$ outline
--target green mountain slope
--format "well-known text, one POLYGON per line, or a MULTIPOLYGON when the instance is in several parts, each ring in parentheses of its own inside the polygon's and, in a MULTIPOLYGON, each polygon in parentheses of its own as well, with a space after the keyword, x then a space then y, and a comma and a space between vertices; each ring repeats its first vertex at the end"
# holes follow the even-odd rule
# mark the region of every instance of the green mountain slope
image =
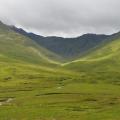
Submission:
POLYGON ((82 70, 82 68, 88 70, 89 68, 93 67, 95 69, 100 69, 100 68, 104 70, 111 70, 109 69, 113 70, 119 68, 120 59, 119 54, 120 56, 120 33, 118 33, 114 35, 110 38, 109 37, 109 41, 97 47, 91 51, 83 57, 74 61, 63 64, 63 66, 65 66, 69 68, 73 68, 78 69, 77 68, 82 70), (82 67, 83 66, 85 67, 82 67), (87 69, 86 68, 87 66, 87 69))
POLYGON ((109 42, 102 44, 104 45, 99 46, 95 49, 91 51, 82 58, 79 59, 68 63, 63 64, 62 66, 63 68, 78 72, 78 73, 82 76, 78 79, 84 82, 95 83, 101 83, 105 82, 106 83, 110 83, 119 85, 120 83, 120 33, 118 33, 111 37, 110 39, 109 37, 110 41, 109 42))
POLYGON ((51 63, 58 63, 54 61, 59 60, 60 60, 60 57, 51 52, 50 52, 47 50, 36 44, 35 42, 28 38, 17 33, 16 33, 13 31, 8 27, 2 23, 0 21, 0 58, 2 59, 7 58, 9 58, 5 60, 9 60, 12 59, 10 60, 22 61, 26 62, 42 64, 51 63))

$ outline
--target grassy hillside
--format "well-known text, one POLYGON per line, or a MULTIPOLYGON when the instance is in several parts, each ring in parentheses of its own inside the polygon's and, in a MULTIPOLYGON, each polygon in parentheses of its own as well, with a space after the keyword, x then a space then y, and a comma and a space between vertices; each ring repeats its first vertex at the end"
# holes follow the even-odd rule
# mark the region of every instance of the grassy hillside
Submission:
POLYGON ((13 59, 17 61, 21 61, 33 63, 39 63, 37 64, 42 63, 42 64, 51 63, 58 63, 54 61, 61 59, 60 58, 60 57, 45 49, 35 43, 35 42, 28 38, 17 33, 16 33, 10 29, 8 28, 10 27, 8 27, 2 23, 0 23, 0 55, 3 59, 5 57, 9 59, 9 60, 13 59))
POLYGON ((120 35, 119 33, 115 35, 110 39, 110 41, 102 45, 95 49, 91 52, 82 58, 75 61, 73 61, 69 63, 63 64, 63 67, 80 73, 84 73, 84 74, 81 79, 84 81, 96 83, 97 82, 102 82, 109 83, 120 84, 120 56, 119 58, 120 50, 120 35))
POLYGON ((75 72, 62 69, 49 68, 36 65, 27 64, 19 63, 14 63, 0 62, 0 119, 3 120, 14 120, 12 119, 19 120, 81 120, 79 119, 86 120, 119 120, 120 116, 119 117, 120 111, 120 88, 119 84, 111 83, 112 82, 105 83, 103 82, 99 83, 92 80, 88 75, 84 82, 83 79, 86 74, 82 72, 78 74, 75 72))
POLYGON ((105 71, 107 70, 111 71, 116 70, 116 72, 119 68, 120 56, 119 58, 120 50, 120 33, 118 33, 116 34, 110 38, 109 37, 109 41, 104 43, 99 46, 95 48, 83 57, 74 61, 63 64, 63 66, 70 68, 76 67, 74 68, 77 69, 81 69, 81 70, 85 68, 86 70, 91 69, 93 67, 95 71, 96 69, 100 70, 100 68, 105 71), (82 67, 83 66, 85 67, 82 67), (87 66, 87 69, 86 68, 87 66))

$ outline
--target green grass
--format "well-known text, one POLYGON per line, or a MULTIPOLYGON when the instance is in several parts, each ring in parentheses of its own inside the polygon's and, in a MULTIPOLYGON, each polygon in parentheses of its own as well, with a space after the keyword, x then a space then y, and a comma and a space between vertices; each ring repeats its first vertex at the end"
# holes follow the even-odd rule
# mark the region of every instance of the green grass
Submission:
POLYGON ((24 65, 19 63, 15 64, 10 64, 2 63, 0 66, 0 104, 1 102, 0 109, 0 119, 3 120, 60 120, 80 120, 78 119, 87 120, 116 120, 120 119, 119 115, 120 111, 120 94, 119 92, 120 88, 119 84, 100 82, 102 83, 93 83, 82 81, 81 77, 82 77, 83 73, 79 74, 74 74, 70 71, 64 71, 60 69, 55 70, 50 68, 36 67, 36 65, 24 65), (6 101, 11 98, 11 102, 6 102, 6 101))
POLYGON ((43 67, 36 65, 32 64, 16 63, 10 63, 2 62, 0 65, 0 105, 0 116, 1 120, 45 120, 80 120, 78 119, 87 120, 118 120, 120 119, 119 115, 120 111, 120 91, 119 93, 120 88, 119 79, 118 80, 119 75, 118 73, 110 74, 109 73, 107 77, 100 75, 104 73, 99 73, 99 77, 97 73, 87 72, 79 72, 79 73, 67 70, 60 68, 53 68, 43 67), (13 99, 9 102, 5 102, 9 99, 13 99), (111 79, 104 79, 109 77, 111 79), (111 77, 109 75, 113 76, 111 77))

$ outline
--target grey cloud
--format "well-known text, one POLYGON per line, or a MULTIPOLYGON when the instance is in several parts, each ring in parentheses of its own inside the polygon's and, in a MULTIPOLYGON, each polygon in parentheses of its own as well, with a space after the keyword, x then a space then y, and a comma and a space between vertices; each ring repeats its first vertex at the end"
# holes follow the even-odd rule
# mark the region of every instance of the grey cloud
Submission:
POLYGON ((120 29, 120 16, 119 12, 120 0, 0 0, 0 19, 6 23, 8 24, 12 24, 17 26, 25 28, 26 30, 35 32, 39 34, 46 35, 54 35, 71 37, 72 36, 76 36, 80 35, 84 33, 104 33, 108 34, 119 31, 120 29))

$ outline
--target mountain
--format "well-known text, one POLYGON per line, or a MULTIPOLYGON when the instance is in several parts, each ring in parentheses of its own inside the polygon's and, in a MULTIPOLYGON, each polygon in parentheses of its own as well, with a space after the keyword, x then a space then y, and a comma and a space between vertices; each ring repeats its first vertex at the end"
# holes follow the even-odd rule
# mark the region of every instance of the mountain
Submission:
MULTIPOLYGON (((74 41, 79 41, 78 38, 70 39, 61 38, 55 37, 45 37, 35 35, 32 33, 26 33, 22 34, 12 30, 10 27, 0 23, 0 110, 1 108, 0 117, 1 120, 119 120, 120 118, 120 58, 120 33, 117 33, 108 37, 103 40, 97 41, 98 35, 88 34, 82 36, 86 42, 85 45, 91 45, 91 47, 85 47, 84 55, 80 53, 76 53, 75 57, 78 56, 73 62, 67 61, 67 63, 58 63, 58 62, 64 60, 63 55, 57 54, 56 56, 55 52, 52 52, 47 49, 42 44, 38 44, 32 37, 36 36, 36 39, 40 37, 44 40, 48 41, 51 38, 54 40, 57 45, 61 43, 60 39, 65 39, 65 43, 64 50, 65 50, 71 46, 70 52, 73 48, 72 44, 74 41), (98 42, 95 44, 90 40, 98 42), (68 41, 72 41, 70 45, 68 41), (88 35, 90 39, 87 40, 88 35)), ((64 54, 68 60, 68 54, 64 54)), ((74 56, 69 52, 72 58, 74 56)))
POLYGON ((111 37, 110 37, 108 41, 93 49, 88 53, 84 56, 71 62, 68 62, 64 64, 62 64, 62 68, 67 69, 65 70, 70 70, 80 74, 81 76, 78 81, 80 81, 95 84, 97 83, 100 84, 104 82, 106 84, 111 84, 120 85, 120 32, 116 34, 115 34, 111 37))
POLYGON ((56 60, 60 59, 59 56, 51 52, 39 45, 34 41, 25 36, 22 35, 10 29, 9 26, 6 25, 1 22, 0 23, 0 58, 1 62, 3 58, 3 61, 7 60, 10 61, 20 61, 33 63, 38 64, 44 64, 42 65, 49 63, 57 63, 56 60))
POLYGON ((81 58, 78 59, 74 61, 66 63, 67 64, 63 64, 63 66, 65 66, 69 68, 70 69, 72 69, 80 71, 91 71, 89 70, 96 71, 103 71, 101 72, 110 71, 114 71, 118 72, 120 69, 120 32, 119 32, 115 34, 114 34, 109 38, 107 42, 105 42, 99 46, 98 46, 91 51, 87 54, 81 58))
POLYGON ((73 60, 83 55, 91 49, 95 47, 103 42, 107 40, 108 37, 111 37, 108 35, 102 35, 90 34, 86 34, 79 37, 74 38, 70 38, 54 37, 55 36, 51 37, 45 37, 37 35, 33 33, 29 33, 23 30, 24 29, 17 28, 13 26, 12 25, 11 29, 14 30, 14 31, 19 33, 30 38, 35 41, 35 42, 41 46, 42 46, 48 50, 60 56, 64 59, 69 60, 73 60))

